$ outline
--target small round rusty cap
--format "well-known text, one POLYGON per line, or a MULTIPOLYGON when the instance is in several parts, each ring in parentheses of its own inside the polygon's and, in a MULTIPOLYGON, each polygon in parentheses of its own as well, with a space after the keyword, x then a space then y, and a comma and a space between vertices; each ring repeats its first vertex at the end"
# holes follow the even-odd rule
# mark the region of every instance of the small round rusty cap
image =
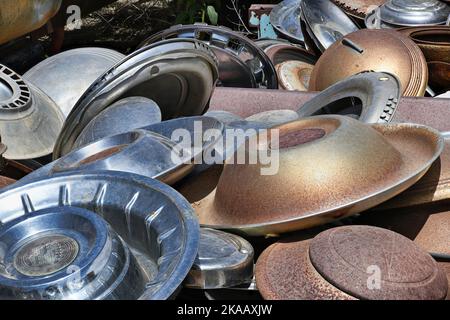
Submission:
POLYGON ((311 76, 309 91, 322 91, 341 80, 345 79, 353 75, 366 71, 386 72, 394 75, 398 77, 402 85, 402 91, 404 96, 424 96, 428 81, 428 70, 425 58, 419 47, 414 42, 404 35, 394 30, 371 30, 365 29, 350 34, 346 36, 341 40, 333 44, 321 57, 318 61, 311 76))
POLYGON ((407 238, 386 229, 366 226, 348 226, 326 230, 312 240, 275 243, 263 253, 257 263, 256 272, 257 285, 263 297, 267 299, 340 299, 385 300, 444 300, 447 294, 448 284, 446 275, 433 258, 407 238))
POLYGON ((292 60, 304 62, 313 65, 317 62, 317 57, 306 50, 300 47, 291 44, 279 43, 271 45, 264 49, 264 51, 269 58, 275 66, 281 63, 292 60))
POLYGON ((321 275, 334 286, 356 298, 363 299, 398 299, 402 300, 409 299, 445 299, 448 287, 445 274, 438 268, 436 263, 431 256, 404 236, 385 229, 366 226, 346 226, 321 233, 311 243, 309 250, 310 257, 312 264, 321 275))
POLYGON ((279 85, 284 89, 290 91, 308 91, 309 83, 310 79, 314 66, 310 64, 304 62, 298 61, 287 61, 277 65, 276 68, 279 81, 279 85))

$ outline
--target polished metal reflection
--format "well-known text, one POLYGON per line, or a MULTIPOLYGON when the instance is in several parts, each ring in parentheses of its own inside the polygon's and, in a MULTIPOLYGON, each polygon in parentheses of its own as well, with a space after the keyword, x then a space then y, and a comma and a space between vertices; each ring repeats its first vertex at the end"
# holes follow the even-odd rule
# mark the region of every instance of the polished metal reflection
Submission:
POLYGON ((202 114, 207 110, 218 77, 217 60, 210 48, 201 42, 190 39, 173 39, 160 42, 140 49, 123 60, 95 82, 80 99, 67 119, 54 149, 54 160, 70 152, 79 135, 94 118, 117 101, 130 96, 140 96, 148 98, 156 102, 160 108, 164 120, 185 116, 190 116, 202 114))
POLYGON ((63 125, 64 117, 62 113, 54 101, 39 89, 30 83, 25 82, 18 74, 5 66, 0 65, 0 133, 2 140, 8 147, 3 156, 8 159, 19 160, 38 158, 51 154, 57 138, 63 125))
POLYGON ((401 84, 398 78, 388 73, 374 72, 366 72, 348 78, 339 82, 320 93, 301 107, 298 111, 299 117, 306 117, 323 113, 332 113, 352 115, 358 117, 360 121, 368 123, 386 123, 391 122, 397 109, 401 94, 401 84), (353 100, 358 98, 358 102, 353 100), (360 107, 357 103, 361 103, 360 107))
POLYGON ((380 7, 381 11, 380 12, 382 21, 393 26, 415 26, 436 25, 445 24, 450 14, 450 6, 438 0, 390 0, 380 7))
POLYGON ((138 174, 163 181, 168 184, 172 184, 188 174, 192 170, 193 165, 190 161, 192 157, 191 150, 184 150, 179 147, 170 139, 155 133, 143 130, 138 130, 105 138, 76 150, 40 169, 35 171, 25 178, 26 180, 53 175, 58 172, 77 171, 109 170, 126 172, 138 174))
MULTIPOLYGON (((176 166, 164 177, 164 181, 171 183, 181 178, 193 168, 195 164, 204 160, 203 156, 209 154, 221 140, 225 130, 225 125, 220 121, 214 118, 203 116, 182 118, 157 123, 143 128, 143 130, 160 135, 169 141, 177 147, 183 149, 183 156, 182 163, 176 166), (179 141, 179 135, 176 135, 180 130, 190 137, 184 137, 187 141, 179 141), (201 138, 202 146, 195 145, 201 138)), ((75 143, 74 150, 78 149, 90 144, 93 140, 91 136, 87 134, 81 134, 79 138, 75 143)), ((148 165, 154 162, 149 159, 148 165)), ((143 148, 141 152, 146 152, 143 148)))
POLYGON ((165 39, 178 38, 185 38, 196 39, 211 47, 217 57, 219 64, 219 74, 220 81, 219 85, 227 87, 262 88, 274 89, 278 88, 278 84, 275 70, 270 61, 261 49, 251 40, 239 33, 235 32, 228 28, 213 26, 199 23, 194 25, 177 25, 154 35, 145 40, 140 46, 145 46, 165 39))
POLYGON ((359 29, 353 21, 337 6, 329 0, 302 0, 301 5, 301 16, 307 31, 317 47, 323 52, 334 43, 348 34, 356 31, 359 29))
POLYGON ((0 299, 36 300, 74 300, 113 299, 137 299, 145 289, 145 285, 149 280, 124 242, 101 217, 85 209, 73 207, 60 207, 40 210, 21 217, 3 225, 0 230, 0 240, 4 250, 1 258, 0 281, 0 299))
MULTIPOLYGON (((277 174, 264 176, 260 169, 268 167, 259 161, 257 165, 235 165, 233 160, 226 162, 216 190, 207 197, 193 204, 203 226, 218 229, 231 230, 253 236, 278 234, 317 226, 361 212, 377 205, 397 195, 417 182, 427 171, 442 152, 444 144, 443 139, 437 131, 428 127, 410 124, 380 124, 368 125, 348 117, 334 115, 312 117, 286 124, 275 128, 280 136, 277 174)), ((264 139, 255 146, 258 152, 272 150, 272 145, 264 139)), ((244 151, 246 156, 252 156, 247 147, 244 151)))
POLYGON ((103 48, 88 47, 90 48, 79 48, 66 51, 48 58, 32 68, 23 75, 24 79, 32 83, 39 88, 55 101, 62 111, 65 117, 69 115, 72 109, 87 89, 101 76, 108 70, 125 57, 124 55, 114 50, 103 48))
MULTIPOLYGON (((126 173, 108 171, 100 172, 66 173, 49 178, 38 179, 15 185, 0 193, 0 206, 2 210, 0 214, 1 233, 6 231, 5 225, 16 222, 21 219, 28 225, 34 221, 33 216, 47 212, 52 219, 45 225, 59 229, 57 221, 70 227, 74 220, 64 218, 68 215, 80 212, 94 214, 104 219, 123 241, 136 259, 138 267, 143 271, 142 279, 147 279, 143 283, 135 282, 133 286, 126 286, 128 281, 122 277, 119 281, 117 289, 124 289, 123 294, 130 299, 138 298, 144 300, 153 299, 158 300, 173 298, 191 268, 197 255, 199 236, 199 227, 192 208, 186 200, 167 185, 146 177, 126 173)), ((38 226, 33 224, 33 228, 24 228, 28 234, 38 226)), ((102 240, 100 235, 91 238, 94 242, 102 240)), ((83 228, 76 228, 77 235, 84 232, 83 228)), ((133 261, 127 260, 128 268, 132 268, 133 261)), ((55 292, 54 288, 50 286, 47 292, 55 292)), ((117 298, 104 295, 98 298, 117 298)), ((80 239, 72 233, 68 237, 80 239)), ((66 279, 71 275, 64 273, 66 279)), ((93 253, 94 258, 101 256, 93 253)), ((72 242, 66 238, 64 242, 72 242)), ((115 257, 115 263, 120 263, 115 257)), ((136 280, 136 274, 131 278, 136 280)))
POLYGON ((304 45, 304 39, 303 34, 301 29, 300 20, 301 11, 300 4, 302 0, 283 0, 273 8, 270 14, 270 21, 272 25, 280 36, 294 43, 304 45))
POLYGON ((84 140, 78 147, 92 143, 107 137, 128 132, 157 123, 161 122, 162 119, 161 112, 158 105, 152 100, 142 97, 130 97, 118 101, 97 115, 84 129, 80 136, 79 141, 84 140))
POLYGON ((200 289, 223 289, 245 284, 251 282, 254 276, 254 260, 253 262, 254 252, 253 247, 244 239, 238 236, 211 229, 201 229, 200 234, 199 252, 194 265, 184 283, 184 287, 200 289))
POLYGON ((257 279, 253 278, 251 283, 249 283, 242 285, 230 288, 219 289, 211 290, 205 290, 204 293, 206 298, 210 301, 229 301, 233 300, 250 301, 261 301, 262 298, 257 288, 256 284, 256 280, 257 279))

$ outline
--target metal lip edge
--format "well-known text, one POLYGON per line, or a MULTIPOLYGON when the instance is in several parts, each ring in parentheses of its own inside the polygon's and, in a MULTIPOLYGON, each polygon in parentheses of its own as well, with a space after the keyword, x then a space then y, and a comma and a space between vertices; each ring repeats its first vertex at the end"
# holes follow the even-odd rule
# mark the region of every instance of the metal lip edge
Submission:
MULTIPOLYGON (((207 228, 201 228, 200 234, 204 233, 208 233, 225 242, 231 243, 236 252, 240 252, 242 255, 246 255, 244 259, 230 263, 224 263, 221 268, 216 267, 218 262, 225 262, 223 258, 219 258, 213 261, 210 259, 205 263, 194 263, 200 273, 202 274, 203 284, 195 280, 195 275, 188 284, 185 280, 184 286, 185 288, 194 289, 213 290, 218 289, 227 289, 246 285, 251 282, 254 277, 254 260, 255 252, 253 246, 245 239, 238 235, 224 232, 219 230, 207 228), (206 281, 211 276, 216 276, 222 280, 225 280, 224 283, 206 281), (248 275, 248 279, 237 279, 235 278, 240 275, 248 275), (213 262, 213 267, 207 264, 213 262)), ((191 278, 189 274, 187 278, 191 278)), ((226 260, 230 257, 226 257, 225 260, 226 260)))
MULTIPOLYGON (((350 90, 360 89, 359 85, 368 83, 373 84, 370 89, 375 89, 371 92, 367 92, 367 90, 361 91, 361 94, 355 96, 359 98, 373 96, 375 92, 379 93, 375 96, 386 98, 386 94, 377 89, 378 87, 374 82, 383 77, 387 77, 388 79, 396 84, 396 95, 392 98, 398 100, 392 114, 391 113, 389 121, 384 121, 380 117, 376 123, 382 123, 391 122, 398 108, 398 103, 401 98, 401 83, 399 78, 394 74, 387 72, 383 72, 363 71, 340 81, 331 86, 320 93, 318 95, 302 105, 297 111, 300 117, 307 117, 312 115, 304 111, 305 106, 309 106, 314 105, 315 101, 323 96, 329 95, 335 99, 339 100, 343 98, 347 98, 352 96, 351 92, 347 92, 350 90), (331 91, 334 94, 330 94, 331 91)), ((373 104, 377 101, 372 101, 367 104, 363 103, 363 114, 365 110, 376 110, 381 109, 379 104, 375 105, 373 104)), ((362 113, 359 119, 364 122, 371 123, 366 119, 361 119, 362 113)), ((319 111, 323 109, 327 105, 323 105, 319 111)), ((388 90, 391 86, 384 85, 388 90)), ((384 109, 387 105, 387 102, 385 102, 384 109)), ((366 99, 370 101, 375 99, 366 99)), ((394 89, 389 91, 394 92, 394 89)))
MULTIPOLYGON (((422 125, 407 123, 402 123, 397 125, 421 128, 432 132, 439 137, 438 146, 434 156, 417 170, 414 175, 410 175, 397 182, 395 186, 392 185, 380 190, 375 193, 336 208, 333 208, 333 212, 335 211, 344 210, 352 207, 359 203, 363 202, 390 191, 394 187, 406 183, 412 178, 425 172, 429 169, 434 162, 439 158, 443 151, 445 146, 445 140, 441 133, 433 128, 422 125)), ((290 219, 265 223, 246 225, 233 226, 227 225, 206 225, 202 224, 201 227, 227 231, 252 236, 260 236, 264 234, 254 230, 259 229, 263 229, 295 222, 299 220, 297 217, 290 219)), ((324 215, 329 214, 331 210, 323 210, 306 216, 302 216, 302 219, 307 218, 311 218, 324 215)), ((377 126, 381 124, 373 124, 377 126)))
POLYGON ((185 249, 179 259, 183 262, 182 266, 177 269, 168 280, 161 285, 156 294, 151 294, 151 283, 147 291, 142 294, 139 300, 147 300, 150 298, 154 300, 165 300, 171 298, 175 292, 171 288, 177 287, 181 285, 182 281, 188 274, 194 262, 197 255, 200 235, 200 226, 196 215, 193 208, 184 197, 171 187, 163 183, 153 179, 138 175, 116 171, 117 172, 105 171, 90 171, 82 173, 78 172, 62 173, 58 173, 48 179, 44 179, 38 178, 28 181, 24 184, 19 183, 4 189, 0 191, 0 198, 14 192, 21 192, 26 193, 26 187, 31 184, 38 183, 42 183, 48 180, 64 182, 66 177, 93 177, 98 176, 124 180, 128 181, 131 180, 136 183, 141 184, 157 192, 163 193, 179 210, 181 214, 180 217, 184 222, 185 237, 185 249))
MULTIPOLYGON (((300 43, 304 45, 304 39, 296 37, 296 36, 290 33, 281 25, 280 20, 281 18, 286 16, 291 11, 295 11, 296 9, 297 3, 301 12, 300 4, 302 0, 285 0, 276 5, 270 14, 270 21, 275 30, 289 39, 296 42, 300 43)), ((300 28, 300 22, 299 25, 300 28)), ((303 33, 302 36, 303 37, 303 33)))
MULTIPOLYGON (((172 44, 187 44, 189 49, 197 50, 211 65, 214 76, 214 80, 217 81, 218 77, 218 71, 216 58, 212 51, 208 54, 204 51, 198 50, 196 45, 200 43, 204 46, 204 44, 197 40, 191 39, 168 39, 140 49, 129 56, 128 56, 102 75, 90 86, 80 98, 68 116, 64 126, 55 144, 55 147, 53 151, 55 161, 62 153, 64 148, 63 146, 64 142, 67 142, 81 119, 87 111, 86 107, 95 96, 102 92, 105 81, 114 81, 127 74, 130 70, 130 68, 136 68, 135 64, 124 68, 124 70, 118 71, 123 64, 134 58, 142 53, 146 53, 152 49, 156 49, 159 47, 172 44), (117 74, 112 74, 117 71, 117 74)), ((161 57, 161 51, 157 54, 149 57, 142 57, 142 61, 150 60, 148 63, 161 57)), ((173 54, 178 50, 174 50, 173 54)))
MULTIPOLYGON (((163 41, 175 41, 180 40, 200 42, 205 45, 203 41, 191 38, 184 38, 166 39, 163 37, 172 35, 174 33, 176 34, 180 31, 207 31, 226 34, 233 37, 243 43, 246 47, 251 48, 258 54, 261 60, 270 70, 273 75, 274 79, 265 79, 269 82, 273 81, 275 86, 278 82, 275 68, 263 50, 247 37, 226 27, 220 26, 214 26, 202 23, 186 25, 176 25, 153 35, 144 40, 138 47, 142 49, 152 47, 163 41), (165 39, 156 42, 154 42, 161 38, 165 39)), ((215 46, 209 46, 206 44, 209 47, 213 48, 215 46)), ((273 89, 278 89, 278 87, 274 87, 273 89)), ((217 63, 217 58, 215 58, 217 63)))
MULTIPOLYGON (((47 276, 43 280, 43 277, 18 280, 14 279, 4 278, 1 280, 1 284, 7 286, 14 286, 22 289, 31 287, 40 286, 44 281, 48 284, 65 281, 70 278, 70 275, 61 276, 61 270, 47 276), (21 283, 17 283, 19 280, 21 283)), ((60 213, 65 214, 63 207, 53 209, 47 208, 42 210, 38 210, 30 214, 22 216, 16 219, 12 220, 1 226, 2 231, 0 236, 2 236, 6 233, 15 228, 20 224, 31 218, 37 218, 41 220, 47 215, 51 215, 60 213)), ((105 246, 108 240, 108 235, 105 233, 101 233, 95 241, 97 241, 92 248, 92 250, 83 256, 81 261, 82 265, 80 272, 81 275, 87 276, 92 263, 104 249, 105 246)), ((97 231, 102 230, 108 232, 109 224, 99 216, 85 209, 76 207, 76 209, 68 213, 71 217, 75 216, 79 216, 88 221, 97 231)), ((38 233, 27 238, 34 238, 42 233, 42 229, 38 233)), ((76 257, 74 261, 76 261, 80 258, 76 257)), ((56 229, 52 229, 51 231, 56 231, 56 229)), ((65 232, 61 233, 66 236, 65 232)), ((48 229, 44 233, 48 233, 48 229)), ((58 232, 53 233, 58 235, 58 232)))
MULTIPOLYGON (((107 79, 109 75, 110 75, 116 71, 126 63, 144 53, 148 54, 151 56, 142 57, 141 61, 149 59, 157 59, 162 56, 163 52, 159 52, 155 49, 172 44, 183 44, 189 46, 183 49, 192 49, 197 50, 200 55, 200 52, 205 59, 209 60, 210 64, 216 66, 217 62, 217 59, 212 51, 208 51, 207 55, 205 51, 197 49, 197 45, 200 43, 206 45, 200 41, 195 39, 181 38, 163 40, 141 48, 124 58, 98 78, 86 91, 80 98, 73 109, 90 96, 100 91, 99 86, 101 89, 101 83, 107 80, 117 79, 119 77, 125 74, 137 65, 135 64, 127 67, 116 74, 111 79, 107 79), (153 49, 156 52, 152 52, 153 49)), ((215 72, 218 78, 218 71, 216 68, 212 68, 215 72)), ((174 50, 172 53, 178 52, 180 50, 174 50)))

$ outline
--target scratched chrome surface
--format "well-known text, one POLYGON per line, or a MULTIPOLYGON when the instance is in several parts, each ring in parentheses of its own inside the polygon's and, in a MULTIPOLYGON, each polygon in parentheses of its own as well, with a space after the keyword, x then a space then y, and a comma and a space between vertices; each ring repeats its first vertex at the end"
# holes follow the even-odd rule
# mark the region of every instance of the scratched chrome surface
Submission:
POLYGON ((31 214, 39 210, 50 209, 58 207, 73 207, 85 209, 104 218, 132 250, 139 263, 149 275, 151 281, 145 284, 145 290, 139 294, 139 299, 168 299, 174 295, 191 268, 197 255, 199 236, 199 226, 192 208, 186 200, 169 186, 149 178, 121 172, 95 171, 91 172, 61 174, 51 178, 37 179, 25 184, 18 184, 0 193, 0 206, 2 210, 0 216, 1 225, 31 214))

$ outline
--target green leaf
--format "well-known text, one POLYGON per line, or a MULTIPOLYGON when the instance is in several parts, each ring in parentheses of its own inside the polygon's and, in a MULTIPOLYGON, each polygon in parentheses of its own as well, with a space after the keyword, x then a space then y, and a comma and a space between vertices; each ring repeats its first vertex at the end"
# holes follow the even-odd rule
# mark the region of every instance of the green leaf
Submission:
POLYGON ((208 6, 207 8, 207 12, 209 20, 212 23, 210 24, 217 25, 218 23, 218 14, 214 6, 208 6))

